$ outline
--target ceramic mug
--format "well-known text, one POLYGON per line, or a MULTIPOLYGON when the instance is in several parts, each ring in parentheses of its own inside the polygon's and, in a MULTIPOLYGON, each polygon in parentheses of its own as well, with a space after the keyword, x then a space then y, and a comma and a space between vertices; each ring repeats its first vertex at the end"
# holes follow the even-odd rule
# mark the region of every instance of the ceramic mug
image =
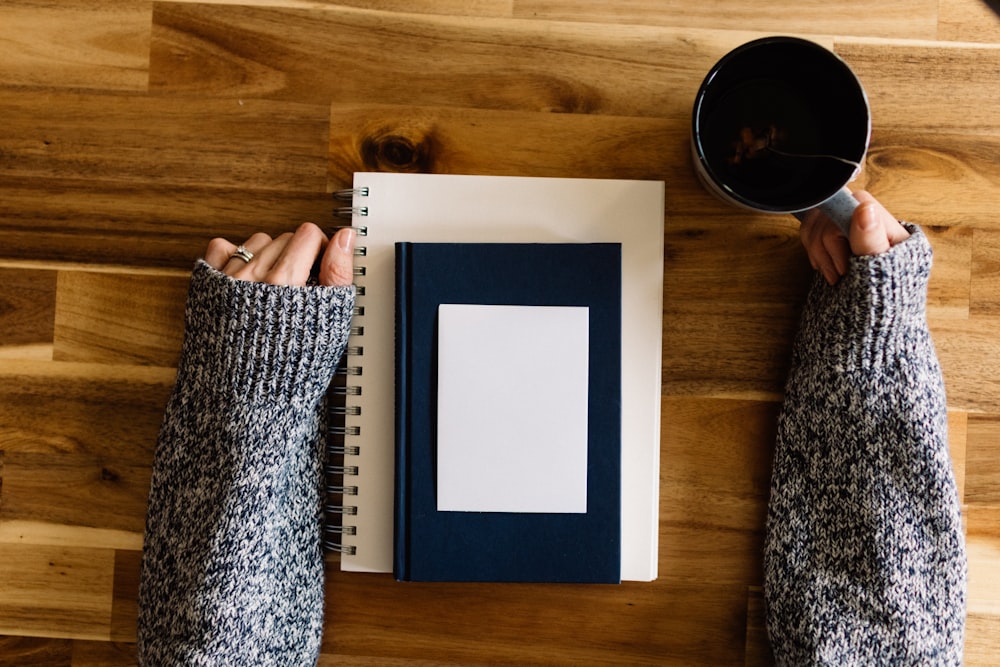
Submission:
POLYGON ((706 76, 697 93, 692 118, 691 143, 697 175, 708 190, 729 203, 760 212, 793 214, 801 220, 805 212, 818 206, 847 234, 852 214, 858 203, 846 186, 861 170, 872 130, 868 98, 858 78, 841 58, 821 45, 796 37, 774 36, 755 40, 737 47, 719 60, 706 76))

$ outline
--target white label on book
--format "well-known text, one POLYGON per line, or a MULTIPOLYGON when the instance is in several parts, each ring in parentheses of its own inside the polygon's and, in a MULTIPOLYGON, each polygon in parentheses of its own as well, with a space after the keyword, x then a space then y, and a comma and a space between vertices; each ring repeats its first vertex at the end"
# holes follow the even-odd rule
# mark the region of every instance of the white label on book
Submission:
POLYGON ((444 304, 439 305, 437 463, 437 506, 439 511, 582 513, 587 512, 587 466, 589 347, 589 308, 580 307, 516 306, 444 304))

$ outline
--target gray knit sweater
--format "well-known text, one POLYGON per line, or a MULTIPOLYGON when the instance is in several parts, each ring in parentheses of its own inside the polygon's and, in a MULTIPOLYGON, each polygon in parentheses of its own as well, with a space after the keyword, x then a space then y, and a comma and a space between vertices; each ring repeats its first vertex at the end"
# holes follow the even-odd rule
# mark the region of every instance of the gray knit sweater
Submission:
POLYGON ((318 660, 323 621, 324 588, 321 544, 322 400, 346 342, 354 299, 354 287, 280 287, 233 280, 200 261, 194 272, 187 304, 185 337, 175 387, 170 399, 155 452, 139 594, 138 654, 142 665, 311 665, 318 660))
MULTIPOLYGON (((853 259, 849 273, 834 288, 817 279, 806 304, 779 426, 765 552, 765 586, 769 633, 780 664, 945 665, 960 663, 963 637, 966 566, 957 495, 947 447, 944 386, 925 320, 925 301, 931 254, 926 238, 914 227, 912 237, 881 256, 853 259)), ((284 288, 234 281, 200 262, 193 275, 181 362, 155 454, 139 601, 139 658, 143 665, 310 665, 317 661, 322 630, 323 590, 320 501, 322 398, 345 345, 354 295, 353 288, 284 288)))
POLYGON ((777 438, 765 550, 765 592, 769 633, 777 663, 785 665, 953 665, 961 663, 965 612, 966 560, 958 497, 948 450, 946 402, 941 372, 927 326, 925 306, 932 251, 922 231, 911 226, 912 237, 880 256, 852 258, 849 271, 834 288, 818 277, 808 297, 794 351, 777 438))

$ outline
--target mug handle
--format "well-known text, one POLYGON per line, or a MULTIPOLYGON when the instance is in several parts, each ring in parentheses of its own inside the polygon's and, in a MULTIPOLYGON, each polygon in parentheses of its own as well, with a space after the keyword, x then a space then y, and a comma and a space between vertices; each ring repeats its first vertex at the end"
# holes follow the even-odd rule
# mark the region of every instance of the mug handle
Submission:
MULTIPOLYGON (((849 229, 853 213, 859 203, 847 186, 843 188, 816 207, 823 212, 837 225, 845 237, 849 237, 849 229)), ((795 217, 802 221, 807 211, 799 211, 794 213, 795 217)))

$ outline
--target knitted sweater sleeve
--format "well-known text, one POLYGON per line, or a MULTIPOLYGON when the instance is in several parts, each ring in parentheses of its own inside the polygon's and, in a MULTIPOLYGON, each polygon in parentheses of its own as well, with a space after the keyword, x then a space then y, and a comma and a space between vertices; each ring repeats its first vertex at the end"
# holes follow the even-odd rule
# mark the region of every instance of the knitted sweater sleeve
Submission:
POLYGON ((154 457, 139 595, 138 648, 141 665, 229 665, 314 664, 318 658, 323 620, 323 561, 321 545, 322 424, 325 392, 345 346, 354 300, 354 287, 283 287, 233 280, 200 261, 194 272, 187 304, 185 337, 175 387, 169 400, 154 457))
POLYGON ((921 229, 911 225, 911 237, 880 256, 853 258, 848 273, 832 288, 818 277, 806 301, 778 428, 765 546, 765 593, 769 634, 777 664, 953 665, 961 663, 965 612, 966 560, 958 497, 948 450, 946 403, 942 376, 926 322, 926 294, 932 251, 921 229))

